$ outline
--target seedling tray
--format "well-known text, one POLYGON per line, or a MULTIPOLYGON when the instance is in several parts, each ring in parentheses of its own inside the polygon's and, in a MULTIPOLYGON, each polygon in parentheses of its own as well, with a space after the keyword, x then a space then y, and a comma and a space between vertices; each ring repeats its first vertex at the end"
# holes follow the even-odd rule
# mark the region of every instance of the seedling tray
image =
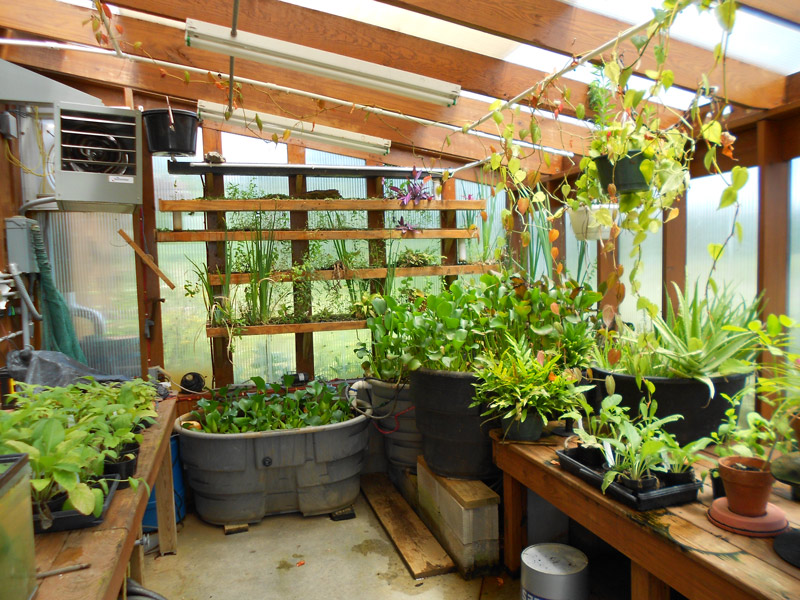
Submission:
MULTIPOLYGON (((611 483, 605 491, 606 495, 638 511, 644 511, 692 502, 696 501, 701 482, 697 480, 691 483, 669 486, 650 491, 637 493, 615 482, 611 483)), ((602 485, 604 473, 590 468, 576 460, 574 448, 563 451, 555 451, 559 458, 561 468, 599 489, 602 485)))
POLYGON ((101 515, 97 518, 92 514, 84 515, 76 510, 64 510, 52 512, 53 522, 50 528, 45 529, 41 527, 40 516, 37 510, 34 510, 33 521, 34 519, 34 532, 38 534, 86 528, 98 525, 102 523, 109 507, 113 496, 120 482, 117 475, 105 477, 108 482, 108 493, 104 501, 101 515))

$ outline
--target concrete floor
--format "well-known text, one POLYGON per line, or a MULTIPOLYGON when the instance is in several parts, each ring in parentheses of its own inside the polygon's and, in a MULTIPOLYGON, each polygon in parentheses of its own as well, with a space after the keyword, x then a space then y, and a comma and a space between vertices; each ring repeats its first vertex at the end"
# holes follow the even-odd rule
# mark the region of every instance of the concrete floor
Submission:
POLYGON ((178 537, 178 555, 167 556, 147 555, 145 563, 145 586, 171 600, 247 600, 251 599, 302 600, 321 598, 328 600, 389 600, 413 597, 420 600, 517 600, 520 596, 519 579, 488 577, 466 581, 456 573, 414 580, 363 496, 355 502, 356 519, 334 522, 327 516, 305 518, 298 514, 268 517, 247 532, 226 536, 221 528, 205 523, 192 513, 187 517, 178 537))

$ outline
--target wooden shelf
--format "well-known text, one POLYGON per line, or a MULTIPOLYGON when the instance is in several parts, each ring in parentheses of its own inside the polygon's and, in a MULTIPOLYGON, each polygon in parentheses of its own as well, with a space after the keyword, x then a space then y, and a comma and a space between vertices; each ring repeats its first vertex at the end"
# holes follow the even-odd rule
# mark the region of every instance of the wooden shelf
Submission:
MULTIPOLYGON (((399 239, 463 239, 478 238, 478 229, 422 229, 411 232, 406 232, 396 229, 389 229, 367 230, 267 230, 260 232, 261 239, 279 241, 302 240, 376 240, 399 239)), ((250 231, 156 231, 156 242, 214 242, 249 241, 257 238, 258 232, 250 231)))
POLYGON ((163 212, 211 212, 234 211, 355 211, 359 210, 376 211, 424 210, 428 211, 457 210, 485 210, 487 200, 435 200, 423 201, 418 204, 411 202, 405 206, 401 205, 398 199, 371 198, 367 199, 278 199, 264 198, 245 200, 226 199, 206 200, 201 199, 185 200, 159 200, 159 210, 163 212))
MULTIPOLYGON (((435 276, 446 276, 476 274, 483 274, 497 268, 497 265, 487 264, 468 264, 464 265, 435 265, 420 267, 406 267, 394 269, 394 277, 435 276)), ((382 279, 387 277, 388 268, 361 268, 352 270, 347 270, 337 273, 332 270, 318 270, 313 273, 312 279, 319 280, 382 279)), ((230 284, 250 284, 249 273, 231 273, 230 284)), ((287 282, 292 281, 291 273, 284 271, 279 271, 272 274, 271 279, 275 282, 287 282)), ((222 285, 224 276, 219 274, 209 274, 209 283, 213 286, 222 285)))
MULTIPOLYGON (((259 325, 236 328, 240 335, 246 336, 253 335, 271 335, 291 333, 305 333, 335 331, 357 330, 366 328, 366 320, 351 320, 349 321, 340 321, 263 325, 259 325)), ((228 328, 222 327, 206 327, 206 336, 210 338, 221 337, 228 337, 229 333, 228 328)))
MULTIPOLYGON (((209 173, 217 175, 274 176, 292 176, 299 175, 308 176, 341 177, 378 177, 404 179, 412 177, 414 169, 407 167, 375 166, 349 166, 327 165, 289 164, 229 163, 215 164, 200 162, 188 162, 168 161, 168 170, 169 174, 192 174, 201 175, 209 173)), ((446 170, 440 169, 416 169, 422 178, 428 175, 435 179, 441 179, 446 170)))

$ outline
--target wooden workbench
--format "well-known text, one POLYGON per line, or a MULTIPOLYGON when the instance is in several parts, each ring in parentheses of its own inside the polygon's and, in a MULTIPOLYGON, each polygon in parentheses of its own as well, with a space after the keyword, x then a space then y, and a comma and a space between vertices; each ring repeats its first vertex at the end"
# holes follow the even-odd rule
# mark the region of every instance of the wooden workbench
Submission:
MULTIPOLYGON (((81 563, 90 563, 90 568, 49 577, 39 581, 37 600, 101 600, 114 600, 118 597, 130 560, 133 573, 140 575, 142 555, 140 545, 134 553, 134 542, 141 536, 141 522, 148 500, 148 492, 142 484, 136 492, 129 488, 115 492, 103 524, 90 528, 37 535, 35 540, 37 573, 81 563)), ((145 480, 152 489, 154 485, 171 493, 158 494, 157 504, 160 548, 162 554, 177 552, 177 538, 174 507, 170 437, 176 412, 174 399, 169 398, 159 403, 157 423, 145 430, 140 450, 136 476, 145 480)))
MULTIPOLYGON (((554 446, 513 444, 499 441, 492 432, 494 460, 503 473, 504 498, 505 564, 513 573, 520 569, 520 556, 525 536, 523 521, 526 502, 525 487, 530 489, 631 559, 631 600, 669 600, 670 586, 692 600, 711 600, 800 599, 800 570, 783 561, 772 549, 772 538, 749 538, 717 528, 707 520, 706 511, 712 500, 710 486, 700 493, 699 502, 640 513, 603 495, 600 491, 560 468, 554 446)), ((788 487, 777 483, 771 501, 785 511, 792 527, 800 527, 800 504, 788 499, 788 487)))

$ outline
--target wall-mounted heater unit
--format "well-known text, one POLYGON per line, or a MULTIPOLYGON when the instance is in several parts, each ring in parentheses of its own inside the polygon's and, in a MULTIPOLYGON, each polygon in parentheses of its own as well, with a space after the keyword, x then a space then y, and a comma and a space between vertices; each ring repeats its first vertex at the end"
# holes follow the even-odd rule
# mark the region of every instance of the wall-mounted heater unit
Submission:
POLYGON ((129 109, 59 102, 54 105, 55 138, 53 161, 54 187, 55 197, 60 209, 68 211, 89 212, 131 212, 142 203, 142 137, 141 112, 129 109))

